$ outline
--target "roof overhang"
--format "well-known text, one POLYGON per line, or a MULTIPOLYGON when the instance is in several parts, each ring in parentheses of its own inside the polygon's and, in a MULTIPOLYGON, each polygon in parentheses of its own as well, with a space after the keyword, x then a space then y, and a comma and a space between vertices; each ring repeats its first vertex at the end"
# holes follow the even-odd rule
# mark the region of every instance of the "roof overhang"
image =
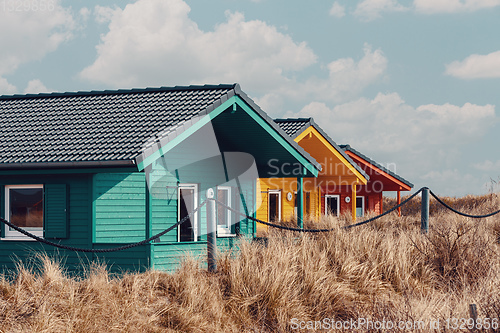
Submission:
POLYGON ((337 146, 333 141, 328 138, 315 127, 313 123, 311 125, 301 130, 301 132, 295 136, 295 141, 315 158, 318 162, 322 164, 322 170, 319 177, 336 177, 353 178, 353 183, 362 185, 367 184, 369 177, 363 170, 346 155, 344 151, 337 146))
POLYGON ((178 155, 184 153, 202 157, 207 150, 205 146, 212 143, 203 133, 209 133, 212 128, 216 138, 217 148, 221 154, 225 152, 240 152, 252 155, 255 161, 260 177, 316 177, 321 169, 321 165, 288 136, 257 106, 237 88, 236 94, 214 108, 172 129, 168 129, 150 145, 144 149, 142 154, 135 159, 139 170, 144 170, 161 157, 175 158, 174 151, 178 155))
POLYGON ((347 148, 346 152, 353 160, 364 168, 366 172, 372 175, 372 181, 381 181, 383 184, 384 191, 410 191, 414 185, 407 181, 403 181, 400 177, 382 167, 377 164, 373 163, 369 160, 363 155, 351 148, 347 148))
POLYGON ((111 160, 109 161, 96 161, 54 162, 40 162, 18 163, 0 163, 0 171, 21 170, 42 170, 49 169, 53 170, 58 169, 74 169, 97 168, 116 168, 129 167, 136 168, 136 164, 135 160, 111 160))

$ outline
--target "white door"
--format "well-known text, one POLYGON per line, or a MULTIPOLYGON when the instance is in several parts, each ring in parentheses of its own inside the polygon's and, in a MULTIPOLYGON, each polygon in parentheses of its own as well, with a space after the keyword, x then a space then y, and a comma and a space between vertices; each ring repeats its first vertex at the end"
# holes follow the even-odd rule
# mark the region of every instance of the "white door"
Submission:
POLYGON ((192 213, 198 206, 198 184, 180 184, 178 188, 178 221, 189 215, 186 221, 178 227, 178 241, 180 242, 197 241, 198 235, 198 213, 192 213))
POLYGON ((340 212, 340 196, 338 195, 325 195, 325 215, 328 215, 339 216, 340 212))

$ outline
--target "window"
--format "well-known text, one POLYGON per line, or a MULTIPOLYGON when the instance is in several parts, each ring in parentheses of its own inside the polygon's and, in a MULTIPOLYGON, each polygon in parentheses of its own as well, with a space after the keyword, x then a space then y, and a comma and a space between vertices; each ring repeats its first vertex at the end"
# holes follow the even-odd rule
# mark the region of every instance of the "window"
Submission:
MULTIPOLYGON (((218 235, 231 235, 231 228, 232 212, 224 207, 217 205, 217 231, 218 235)), ((221 187, 223 186, 217 188, 217 200, 229 207, 231 207, 231 187, 221 187)))
POLYGON ((325 215, 328 215, 339 216, 340 210, 340 199, 339 195, 325 195, 325 215))
POLYGON ((194 209, 198 206, 197 184, 180 184, 178 188, 178 221, 186 217, 188 219, 178 227, 178 241, 180 242, 197 241, 198 237, 198 228, 197 213, 193 214, 194 209))
MULTIPOLYGON (((43 237, 44 217, 43 185, 7 185, 5 188, 5 205, 6 217, 8 221, 25 230, 38 236, 43 237)), ((5 237, 8 238, 28 237, 5 225, 5 237)))
MULTIPOLYGON (((303 202, 303 213, 305 216, 309 216, 310 214, 311 207, 310 192, 306 192, 304 193, 303 202)), ((297 215, 298 199, 297 192, 294 192, 294 198, 295 196, 294 203, 294 211, 295 215, 297 215)))
POLYGON ((269 213, 268 211, 269 222, 276 221, 280 221, 281 219, 281 191, 277 190, 269 190, 268 195, 268 205, 269 213))
POLYGON ((363 217, 364 215, 364 205, 365 207, 364 200, 365 198, 362 196, 357 196, 356 199, 356 216, 359 217, 363 217))

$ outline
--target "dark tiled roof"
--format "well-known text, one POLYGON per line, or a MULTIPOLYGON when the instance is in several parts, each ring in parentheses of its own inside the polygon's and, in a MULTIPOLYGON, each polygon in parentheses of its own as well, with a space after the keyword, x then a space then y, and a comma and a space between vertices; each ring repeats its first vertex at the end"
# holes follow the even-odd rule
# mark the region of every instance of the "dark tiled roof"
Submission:
POLYGON ((381 170, 402 182, 411 188, 413 188, 414 185, 410 182, 379 164, 370 158, 356 150, 349 145, 345 145, 339 145, 339 147, 345 151, 350 151, 368 162, 381 170))
POLYGON ((284 119, 276 119, 274 120, 284 132, 294 139, 298 136, 304 131, 311 126, 312 126, 334 147, 350 164, 368 180, 370 178, 359 165, 352 160, 344 151, 344 150, 337 145, 334 140, 331 139, 314 120, 313 118, 288 118, 284 119))
POLYGON ((146 141, 156 134, 173 125, 187 121, 215 104, 223 102, 233 95, 236 85, 231 85, 149 88, 143 89, 26 95, 0 96, 0 167, 14 164, 62 162, 130 161, 139 155, 146 141))
POLYGON ((275 119, 275 121, 285 133, 294 139, 301 133, 311 125, 312 118, 289 118, 285 119, 275 119))
POLYGON ((140 161, 143 150, 168 135, 177 128, 186 128, 196 121, 196 117, 209 113, 233 96, 238 95, 261 117, 307 160, 319 170, 321 166, 277 126, 272 119, 241 90, 238 84, 222 85, 185 86, 106 91, 100 91, 4 96, 0 96, 0 168, 36 168, 41 167, 102 166, 133 165, 140 161))

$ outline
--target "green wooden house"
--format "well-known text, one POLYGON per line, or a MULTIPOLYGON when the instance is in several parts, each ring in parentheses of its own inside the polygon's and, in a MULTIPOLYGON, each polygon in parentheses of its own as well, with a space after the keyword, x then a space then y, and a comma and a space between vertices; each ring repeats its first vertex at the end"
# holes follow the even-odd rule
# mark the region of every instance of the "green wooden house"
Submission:
MULTIPOLYGON (((185 216, 186 222, 153 242, 123 251, 100 254, 88 254, 58 249, 33 240, 5 225, 0 224, 0 268, 12 269, 16 259, 26 260, 41 251, 61 257, 69 270, 79 270, 83 264, 100 259, 116 270, 174 269, 185 254, 206 255, 206 209, 192 213, 205 199, 206 189, 213 188, 217 198, 240 212, 253 216, 259 204, 256 177, 309 177, 318 175, 319 164, 282 131, 237 85, 227 85, 149 88, 128 90, 0 96, 0 216, 34 234, 57 243, 84 248, 111 248, 140 241, 166 229, 185 216), (291 174, 282 166, 299 165, 300 174, 291 174)), ((256 230, 255 223, 232 212, 217 210, 217 243, 220 249, 231 248, 240 236, 254 237, 256 230)))

